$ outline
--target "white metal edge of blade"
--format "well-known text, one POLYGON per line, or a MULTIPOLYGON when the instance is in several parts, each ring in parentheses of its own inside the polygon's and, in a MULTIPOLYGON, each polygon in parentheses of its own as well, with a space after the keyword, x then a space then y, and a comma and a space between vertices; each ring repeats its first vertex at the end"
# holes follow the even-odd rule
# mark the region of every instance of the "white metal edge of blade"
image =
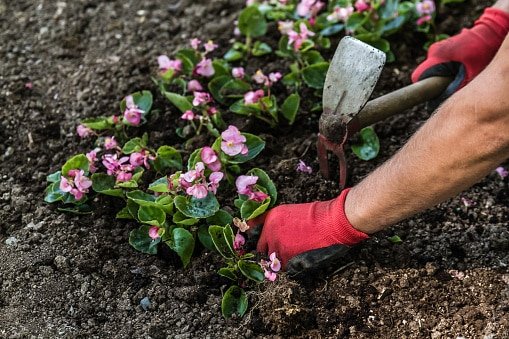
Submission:
POLYGON ((339 43, 328 70, 324 84, 323 97, 323 114, 328 114, 337 115, 346 123, 350 122, 361 110, 367 102, 372 93, 382 71, 386 58, 385 53, 353 37, 345 36, 339 43))

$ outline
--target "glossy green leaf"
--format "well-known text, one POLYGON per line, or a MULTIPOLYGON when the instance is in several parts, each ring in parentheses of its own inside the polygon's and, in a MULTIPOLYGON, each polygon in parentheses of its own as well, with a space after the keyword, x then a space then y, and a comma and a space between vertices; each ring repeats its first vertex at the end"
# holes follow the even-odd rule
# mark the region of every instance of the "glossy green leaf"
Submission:
POLYGON ((164 177, 160 178, 149 184, 148 189, 152 191, 160 193, 164 193, 169 192, 168 183, 168 179, 165 175, 164 177))
POLYGON ((209 225, 200 225, 197 233, 199 241, 201 242, 204 247, 212 251, 216 249, 216 248, 209 233, 209 225))
POLYGON ((360 135, 360 144, 352 144, 352 151, 361 159, 366 161, 375 158, 378 154, 380 147, 379 141, 378 137, 374 131, 372 127, 366 127, 361 130, 359 135, 360 135))
POLYGON ((397 235, 395 235, 387 238, 391 243, 398 244, 403 242, 401 238, 397 235))
POLYGON ((302 71, 302 76, 304 81, 309 87, 317 89, 322 89, 324 84, 326 74, 329 66, 329 62, 321 62, 305 67, 302 71))
POLYGON ((158 207, 156 201, 156 197, 139 190, 137 190, 126 193, 127 198, 133 201, 137 204, 141 206, 147 206, 158 207))
POLYGON ((271 201, 269 207, 271 207, 276 203, 277 197, 277 190, 275 185, 266 172, 261 169, 257 168, 254 168, 247 172, 248 175, 254 175, 258 177, 257 183, 256 184, 257 186, 261 186, 265 188, 271 199, 271 201))
POLYGON ((259 283, 264 281, 264 272, 260 265, 254 262, 249 261, 239 260, 238 265, 239 268, 243 275, 252 280, 259 283))
POLYGON ((237 114, 242 115, 248 116, 251 115, 256 115, 256 114, 261 112, 261 110, 258 106, 254 105, 245 105, 243 99, 241 99, 232 104, 229 108, 230 111, 237 114))
MULTIPOLYGON (((136 92, 131 94, 132 97, 135 104, 139 109, 143 110, 145 115, 149 113, 152 106, 153 101, 153 97, 151 92, 147 90, 143 90, 143 91, 136 92)), ((126 100, 125 98, 121 101, 120 105, 120 109, 122 113, 125 111, 126 107, 126 100)))
POLYGON ((114 176, 111 176, 104 173, 95 173, 91 176, 92 184, 92 189, 98 193, 112 196, 123 197, 123 193, 122 189, 115 188, 116 181, 114 176))
POLYGON ((192 110, 193 106, 191 102, 187 97, 171 92, 164 92, 165 97, 176 107, 183 113, 189 110, 192 110))
POLYGON ((233 247, 235 237, 232 229, 230 225, 227 225, 223 227, 223 234, 225 241, 226 244, 229 248, 230 252, 234 253, 234 245, 233 247))
POLYGON ((129 237, 129 241, 130 245, 134 247, 138 251, 149 254, 157 254, 157 245, 161 242, 161 238, 154 239, 150 238, 149 233, 148 233, 151 226, 144 225, 136 229, 131 231, 129 237))
POLYGON ((198 64, 201 60, 201 56, 199 52, 191 48, 180 49, 176 54, 176 57, 179 58, 182 56, 186 58, 192 62, 194 66, 195 65, 198 64))
POLYGON ((177 227, 172 230, 172 235, 171 239, 167 243, 171 249, 175 251, 179 256, 185 268, 189 263, 194 250, 195 242, 193 235, 187 230, 183 228, 177 227))
POLYGON ((214 245, 216 249, 224 258, 229 259, 234 258, 235 254, 232 250, 231 246, 227 242, 223 231, 224 227, 215 225, 211 225, 213 226, 209 226, 208 231, 214 245))
POLYGON ((77 215, 85 215, 93 213, 93 210, 91 206, 87 204, 78 204, 68 207, 59 207, 56 209, 60 212, 69 213, 77 215))
POLYGON ((222 313, 224 318, 231 318, 235 314, 241 317, 244 315, 248 307, 248 299, 246 294, 243 289, 237 286, 231 286, 226 292, 223 296, 222 301, 221 307, 222 313))
POLYGON ((217 59, 212 62, 212 63, 214 70, 214 77, 226 75, 227 76, 231 75, 230 74, 230 68, 229 64, 225 60, 217 59))
POLYGON ((256 6, 250 6, 242 10, 239 16, 238 23, 238 27, 242 34, 246 36, 254 37, 258 37, 266 34, 267 30, 267 23, 264 15, 260 12, 256 6))
POLYGON ((239 164, 244 163, 255 158, 265 147, 265 142, 259 137, 255 135, 247 133, 240 133, 246 137, 246 145, 248 149, 248 153, 245 155, 240 154, 232 157, 229 161, 229 163, 234 164, 239 164))
POLYGON ((293 93, 287 97, 281 107, 281 111, 283 115, 288 121, 290 125, 294 123, 297 113, 299 109, 300 101, 300 97, 298 93, 293 93))
POLYGON ((47 176, 46 179, 48 182, 53 183, 58 182, 58 184, 61 180, 61 171, 57 171, 47 176))
POLYGON ((53 203, 62 200, 64 196, 64 192, 60 191, 59 186, 59 182, 55 182, 48 185, 48 186, 45 190, 45 192, 44 201, 48 203, 53 203))
POLYGON ((220 89, 227 83, 231 80, 231 77, 227 75, 222 75, 224 76, 218 76, 211 80, 208 85, 208 88, 214 99, 221 103, 224 103, 225 99, 221 94, 220 89))
POLYGON ((194 197, 189 197, 179 196, 175 197, 174 203, 178 210, 188 217, 197 218, 206 218, 214 215, 219 209, 219 204, 214 194, 209 191, 208 196, 202 199, 198 199, 194 197))
POLYGON ((206 220, 207 224, 212 225, 219 225, 224 226, 228 224, 232 224, 233 219, 232 215, 224 210, 220 209, 212 216, 207 218, 206 220))
POLYGON ((166 219, 166 215, 164 211, 160 208, 155 206, 140 206, 138 213, 138 220, 143 223, 151 225, 163 226, 166 219))
POLYGON ((195 225, 199 220, 195 218, 191 218, 183 214, 182 212, 178 211, 173 215, 173 220, 172 218, 173 223, 180 225, 185 225, 189 226, 191 225, 195 225))
POLYGON ((113 120, 111 117, 97 117, 95 118, 88 118, 80 121, 80 123, 89 128, 95 130, 101 130, 110 129, 114 127, 113 120))
POLYGON ((227 61, 231 62, 236 61, 243 59, 244 55, 245 54, 241 51, 231 48, 224 54, 223 58, 227 61))
POLYGON ((321 30, 319 34, 323 36, 330 36, 335 35, 344 29, 345 25, 343 24, 335 24, 321 30))
POLYGON ((251 86, 246 82, 244 80, 236 79, 232 79, 227 82, 221 87, 219 91, 219 95, 222 97, 243 97, 244 94, 250 90, 251 90, 251 86))
POLYGON ((180 153, 176 148, 169 146, 166 145, 159 147, 156 153, 156 158, 153 163, 155 170, 162 173, 167 171, 170 169, 182 170, 182 158, 180 153))
POLYGON ((134 152, 139 152, 147 146, 146 141, 142 138, 136 137, 126 142, 122 148, 122 153, 127 154, 136 153, 134 152))
POLYGON ((126 206, 129 212, 134 219, 138 220, 138 211, 140 207, 137 203, 132 200, 128 199, 126 203, 126 206))
POLYGON ((217 273, 222 276, 234 281, 237 281, 238 279, 237 275, 234 268, 228 267, 222 267, 224 268, 220 268, 217 273))
POLYGON ((240 209, 242 219, 249 220, 254 218, 264 213, 268 208, 271 201, 271 199, 267 198, 264 202, 260 203, 252 200, 248 200, 244 201, 240 209))
POLYGON ((129 208, 126 206, 123 208, 118 212, 117 211, 116 218, 119 219, 133 219, 133 217, 129 211, 129 208))
POLYGON ((252 51, 253 56, 261 56, 269 54, 272 52, 272 48, 266 43, 258 41, 256 41, 253 47, 251 53, 252 51))
POLYGON ((359 12, 354 12, 347 20, 346 26, 345 28, 350 31, 356 31, 362 24, 368 20, 368 19, 364 14, 359 12))
POLYGON ((67 176, 69 171, 75 169, 77 169, 84 170, 85 174, 88 174, 89 170, 89 161, 87 157, 83 154, 78 154, 67 160, 65 164, 62 167, 61 171, 62 175, 67 176))
POLYGON ((162 195, 158 197, 157 197, 156 201, 155 201, 157 205, 156 206, 160 208, 167 214, 173 214, 173 206, 174 206, 173 202, 174 198, 173 196, 166 195, 162 195))
POLYGON ((320 63, 325 61, 325 60, 319 52, 315 50, 311 50, 311 51, 306 52, 302 55, 306 63, 311 65, 312 64, 320 63))

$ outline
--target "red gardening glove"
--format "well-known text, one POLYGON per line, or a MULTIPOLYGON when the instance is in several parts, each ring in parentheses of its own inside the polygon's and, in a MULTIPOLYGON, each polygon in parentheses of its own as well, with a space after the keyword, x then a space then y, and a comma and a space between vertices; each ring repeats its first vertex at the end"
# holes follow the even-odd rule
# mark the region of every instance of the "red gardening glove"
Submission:
POLYGON ((344 210, 345 199, 350 189, 344 189, 338 198, 329 201, 298 204, 281 205, 269 211, 266 215, 261 235, 257 245, 258 252, 269 253, 276 252, 276 256, 280 259, 284 269, 287 269, 290 274, 295 274, 308 269, 312 269, 317 265, 330 262, 344 255, 349 248, 363 240, 368 238, 368 235, 353 228, 346 216, 344 210))
POLYGON ((450 38, 432 44, 428 51, 427 58, 424 62, 419 65, 412 74, 412 83, 429 77, 438 76, 451 76, 455 77, 440 99, 442 101, 464 86, 482 71, 491 61, 501 45, 509 30, 509 14, 501 10, 494 8, 487 8, 471 29, 464 29, 458 34, 450 38))

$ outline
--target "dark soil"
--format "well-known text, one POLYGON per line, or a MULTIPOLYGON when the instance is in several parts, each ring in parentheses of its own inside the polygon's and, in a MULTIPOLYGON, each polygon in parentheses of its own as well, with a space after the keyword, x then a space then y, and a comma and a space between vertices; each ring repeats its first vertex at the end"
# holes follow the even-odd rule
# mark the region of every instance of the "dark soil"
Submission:
MULTIPOLYGON (((221 290, 226 283, 215 274, 218 265, 215 253, 202 252, 186 271, 163 256, 150 256, 134 251, 127 242, 129 232, 136 225, 114 219, 117 207, 112 199, 96 198, 94 215, 80 217, 64 214, 42 202, 46 175, 58 169, 69 155, 87 150, 90 145, 79 141, 74 132, 80 118, 116 113, 118 100, 130 92, 147 88, 155 90, 149 76, 156 73, 156 55, 173 52, 192 37, 211 38, 224 44, 231 38, 232 24, 244 2, 231 0, 195 1, 181 13, 172 12, 168 1, 131 1, 110 0, 54 1, 0 0, 0 158, 0 337, 194 338, 259 337, 371 337, 390 338, 413 337, 509 337, 509 185, 494 173, 461 195, 476 203, 466 208, 459 196, 391 228, 357 247, 335 273, 304 282, 289 281, 283 274, 275 284, 265 284, 250 294, 252 308, 244 319, 225 321, 220 314, 221 290), (404 241, 395 245, 386 239, 396 234, 404 241), (33 90, 25 87, 27 82, 33 82, 33 90)), ((318 114, 302 112, 294 126, 264 133, 268 147, 255 164, 267 170, 278 186, 282 204, 331 198, 338 194, 337 183, 294 171, 299 158, 305 159, 317 172, 315 143, 318 114)), ((429 115, 423 106, 376 126, 382 145, 382 153, 375 161, 363 162, 349 154, 354 184, 392 155, 429 115)), ((394 37, 394 49, 399 61, 387 66, 376 94, 390 91, 408 83, 410 71, 423 56, 422 37, 404 34, 394 37)), ((177 113, 159 98, 154 105, 161 110, 150 120, 151 140, 159 144, 177 141, 174 130, 177 113)), ((440 29, 450 34, 471 23, 486 3, 475 3, 442 11, 440 29)))

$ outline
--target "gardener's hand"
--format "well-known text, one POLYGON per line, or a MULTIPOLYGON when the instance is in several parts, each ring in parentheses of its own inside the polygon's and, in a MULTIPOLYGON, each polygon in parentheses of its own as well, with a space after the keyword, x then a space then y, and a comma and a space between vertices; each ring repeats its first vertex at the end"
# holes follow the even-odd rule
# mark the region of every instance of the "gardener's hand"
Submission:
POLYGON ((509 13, 496 8, 487 8, 471 29, 464 29, 458 34, 445 40, 437 42, 431 45, 428 52, 427 59, 416 68, 412 75, 412 81, 415 82, 429 77, 438 76, 452 76, 454 79, 440 99, 442 101, 464 86, 482 71, 489 63, 492 59, 502 43, 509 30, 509 13))
POLYGON ((276 251, 276 256, 281 260, 283 267, 291 274, 297 274, 306 270, 329 264, 345 254, 351 246, 357 244, 369 236, 353 228, 346 216, 344 210, 344 201, 350 189, 345 189, 338 198, 329 201, 300 204, 281 205, 269 211, 264 217, 264 223, 261 235, 257 247, 257 251, 270 254, 276 251))

